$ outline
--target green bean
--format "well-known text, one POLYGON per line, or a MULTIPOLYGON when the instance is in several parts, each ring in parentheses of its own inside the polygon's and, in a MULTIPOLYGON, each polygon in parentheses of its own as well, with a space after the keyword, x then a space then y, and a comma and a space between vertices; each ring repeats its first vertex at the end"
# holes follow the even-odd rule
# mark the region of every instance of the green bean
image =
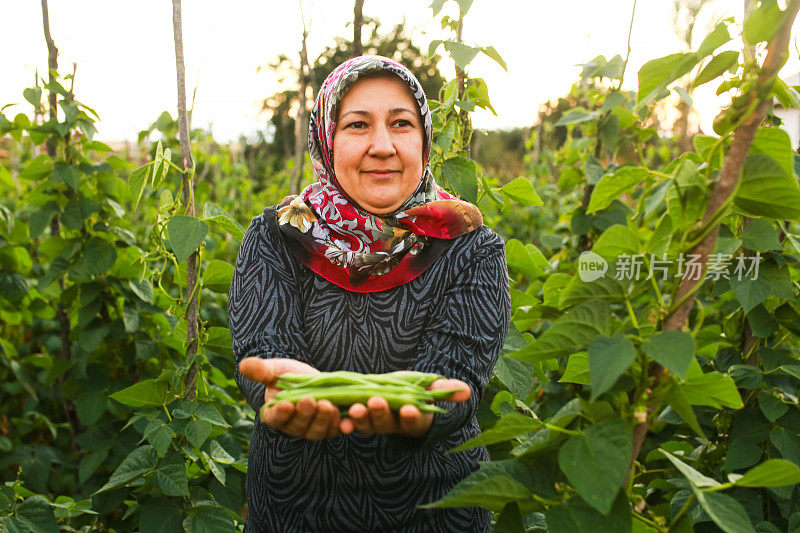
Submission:
POLYGON ((391 409, 397 410, 408 404, 416 406, 422 413, 446 412, 431 402, 446 398, 459 389, 440 390, 432 391, 427 389, 433 382, 442 377, 436 374, 411 371, 399 371, 381 374, 364 374, 348 371, 337 371, 312 374, 287 373, 279 376, 276 384, 281 390, 262 407, 268 408, 280 401, 289 401, 295 403, 308 396, 318 401, 324 399, 339 407, 342 414, 347 416, 347 408, 356 403, 366 403, 373 396, 383 397, 391 409))

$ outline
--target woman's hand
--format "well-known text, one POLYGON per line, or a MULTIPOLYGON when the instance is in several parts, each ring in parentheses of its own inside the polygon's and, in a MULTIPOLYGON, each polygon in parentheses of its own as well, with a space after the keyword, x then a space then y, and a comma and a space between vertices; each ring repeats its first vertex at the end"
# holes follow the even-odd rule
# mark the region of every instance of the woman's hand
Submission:
MULTIPOLYGON (((289 401, 280 401, 268 408, 261 410, 261 419, 266 424, 293 437, 301 437, 310 440, 318 440, 335 437, 339 434, 340 414, 338 408, 326 400, 316 401, 310 397, 305 397, 295 404, 289 401)), ((275 386, 279 375, 286 373, 320 373, 317 369, 305 363, 291 359, 265 359, 251 357, 243 359, 239 366, 240 372, 248 378, 265 384, 265 403, 274 397, 280 389, 275 386)))
MULTIPOLYGON (((403 405, 399 411, 399 416, 392 413, 387 401, 379 396, 373 396, 367 401, 367 405, 357 403, 351 406, 348 412, 349 418, 343 418, 339 424, 339 428, 342 433, 348 434, 354 431, 364 434, 397 434, 420 438, 426 435, 431 425, 433 418, 433 413, 423 413, 414 405, 403 405)), ((462 388, 448 397, 446 401, 461 402, 465 401, 471 396, 471 389, 468 384, 460 380, 452 379, 438 379, 430 385, 429 390, 437 390, 462 388)))

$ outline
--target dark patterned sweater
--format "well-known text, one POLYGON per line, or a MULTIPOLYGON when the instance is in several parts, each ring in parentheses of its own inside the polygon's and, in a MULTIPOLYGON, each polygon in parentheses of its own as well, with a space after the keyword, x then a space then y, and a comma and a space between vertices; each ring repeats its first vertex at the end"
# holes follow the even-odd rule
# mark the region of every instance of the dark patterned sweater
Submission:
POLYGON ((229 320, 237 363, 235 378, 248 403, 258 412, 264 401, 264 386, 240 375, 237 365, 245 357, 290 357, 307 363, 322 371, 348 370, 363 373, 382 373, 405 369, 432 372, 467 382, 473 390, 470 399, 464 403, 436 402, 448 412, 435 415, 427 437, 417 439, 395 435, 341 435, 320 442, 291 437, 256 420, 251 438, 246 485, 249 510, 245 532, 488 532, 491 512, 478 508, 420 509, 416 506, 438 500, 489 457, 484 447, 448 455, 444 452, 481 433, 474 414, 505 339, 511 309, 503 240, 486 226, 450 241, 431 267, 409 283, 377 293, 354 293, 340 288, 296 262, 278 229, 274 206, 252 220, 240 247, 230 291, 229 320))

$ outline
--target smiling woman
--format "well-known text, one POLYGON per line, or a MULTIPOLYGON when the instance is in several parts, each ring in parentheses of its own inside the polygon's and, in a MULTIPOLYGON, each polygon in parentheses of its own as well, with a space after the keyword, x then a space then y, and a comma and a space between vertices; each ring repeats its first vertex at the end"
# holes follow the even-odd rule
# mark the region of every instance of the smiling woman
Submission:
POLYGON ((309 124, 309 149, 317 180, 301 192, 254 218, 243 240, 231 286, 229 314, 233 346, 237 359, 236 380, 251 406, 260 414, 255 420, 248 463, 247 486, 249 510, 245 531, 438 531, 487 531, 491 513, 479 508, 422 510, 417 506, 437 500, 489 458, 483 447, 449 455, 445 452, 481 433, 474 414, 503 344, 509 321, 509 292, 503 240, 484 225, 478 209, 438 188, 428 166, 431 137, 431 114, 417 78, 392 59, 364 55, 339 65, 322 85, 309 124), (380 393, 350 407, 344 415, 327 399, 280 400, 260 409, 278 393, 277 380, 283 373, 312 373, 341 370, 369 375, 408 370, 444 375, 428 388, 457 390, 436 405, 444 411, 430 414, 409 403, 393 411, 380 393))
POLYGON ((345 193, 362 208, 374 214, 385 214, 395 210, 409 197, 419 183, 425 163, 423 159, 423 126, 409 87, 394 75, 386 74, 379 76, 372 76, 361 79, 353 85, 341 102, 334 141, 334 169, 339 183, 345 193))

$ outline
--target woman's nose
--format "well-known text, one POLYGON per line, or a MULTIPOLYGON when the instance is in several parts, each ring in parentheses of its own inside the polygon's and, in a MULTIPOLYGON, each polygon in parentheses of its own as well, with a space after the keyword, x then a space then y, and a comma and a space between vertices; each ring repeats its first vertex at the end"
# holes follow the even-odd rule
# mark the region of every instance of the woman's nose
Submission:
POLYGON ((383 126, 375 128, 373 135, 371 137, 371 142, 369 150, 369 155, 380 157, 388 157, 397 153, 390 133, 387 127, 383 126))

